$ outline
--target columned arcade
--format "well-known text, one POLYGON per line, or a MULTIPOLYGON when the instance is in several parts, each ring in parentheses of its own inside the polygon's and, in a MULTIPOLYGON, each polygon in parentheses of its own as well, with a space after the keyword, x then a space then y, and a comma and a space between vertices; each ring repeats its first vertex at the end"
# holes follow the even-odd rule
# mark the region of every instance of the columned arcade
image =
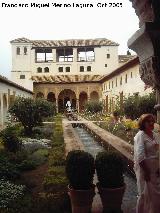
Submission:
POLYGON ((69 99, 72 105, 72 108, 76 109, 79 112, 83 110, 84 110, 84 106, 87 101, 94 100, 100 100, 102 96, 101 85, 100 83, 95 83, 91 82, 89 83, 64 83, 58 84, 54 83, 48 84, 50 83, 34 83, 34 92, 35 98, 43 98, 56 104, 57 112, 63 112, 66 107, 66 103, 69 99))

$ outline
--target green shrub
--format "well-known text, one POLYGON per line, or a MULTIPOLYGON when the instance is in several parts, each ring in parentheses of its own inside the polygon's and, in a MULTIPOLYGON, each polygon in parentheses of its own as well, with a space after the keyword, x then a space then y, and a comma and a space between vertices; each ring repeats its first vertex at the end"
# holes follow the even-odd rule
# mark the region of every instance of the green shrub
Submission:
POLYGON ((43 164, 47 161, 48 157, 48 150, 46 149, 40 149, 31 154, 28 158, 31 162, 34 162, 34 165, 38 166, 43 164))
POLYGON ((2 179, 0 181, 0 212, 3 212, 3 210, 8 209, 12 209, 14 205, 14 203, 19 202, 21 200, 24 195, 24 191, 25 187, 21 185, 16 185, 8 181, 6 181, 2 179))
POLYGON ((8 159, 4 159, 0 158, 0 179, 3 178, 11 180, 13 180, 19 177, 20 175, 20 171, 18 169, 17 165, 15 165, 9 162, 8 159))
POLYGON ((8 151, 12 152, 16 152, 21 149, 22 143, 20 139, 19 140, 18 135, 16 131, 14 125, 13 127, 11 126, 6 128, 0 132, 0 135, 2 139, 2 143, 5 149, 8 151))
POLYGON ((48 213, 52 212, 57 213, 71 213, 71 209, 70 200, 68 195, 67 192, 61 191, 62 192, 54 193, 43 193, 39 198, 34 201, 34 206, 32 207, 36 209, 37 210, 32 212, 36 213, 41 213, 39 212, 48 213))
POLYGON ((26 171, 35 169, 37 166, 36 162, 32 160, 28 159, 27 161, 27 159, 23 161, 18 165, 18 169, 21 171, 26 171))
POLYGON ((68 182, 65 174, 65 167, 63 166, 56 166, 58 167, 53 167, 48 170, 48 173, 44 179, 43 183, 44 189, 48 192, 57 193, 61 191, 66 191, 67 189, 68 182))
POLYGON ((70 184, 74 189, 81 190, 89 189, 92 187, 93 183, 93 178, 95 170, 94 163, 94 159, 91 154, 88 153, 84 151, 79 150, 76 150, 69 152, 66 159, 66 174, 70 184))
POLYGON ((53 148, 50 152, 49 161, 49 165, 52 166, 61 166, 65 165, 65 158, 64 151, 64 147, 62 146, 63 147, 59 147, 53 148))
POLYGON ((157 114, 156 113, 156 109, 155 111, 154 107, 156 103, 156 99, 155 94, 154 92, 148 95, 142 96, 138 96, 132 95, 134 96, 129 96, 129 97, 125 99, 123 104, 124 112, 125 115, 133 120, 139 118, 142 114, 147 113, 157 114), (134 108, 134 112, 133 114, 133 110, 134 108))
POLYGON ((55 105, 54 105, 50 102, 46 101, 42 99, 37 99, 35 100, 31 98, 18 97, 15 101, 13 105, 10 107, 9 112, 12 115, 18 119, 22 124, 25 130, 25 134, 28 135, 32 135, 32 133, 33 127, 34 127, 42 123, 43 119, 43 118, 54 115, 55 113, 55 105))
POLYGON ((103 108, 103 104, 101 102, 97 101, 89 101, 91 102, 87 102, 85 106, 85 110, 88 112, 94 113, 101 112, 103 108))
POLYGON ((49 139, 53 139, 53 124, 44 124, 40 126, 38 126, 33 128, 33 135, 32 137, 39 139, 44 138, 49 139))
POLYGON ((53 140, 52 147, 49 151, 49 165, 48 172, 44 178, 43 185, 46 192, 42 198, 40 203, 39 201, 37 205, 43 205, 39 207, 42 212, 46 212, 45 211, 44 205, 47 205, 48 212, 60 213, 69 213, 71 212, 70 207, 70 202, 67 193, 67 189, 68 181, 66 177, 64 164, 65 166, 65 159, 64 142, 63 135, 62 120, 61 115, 58 114, 54 119, 54 127, 53 140), (69 209, 69 211, 66 210, 69 209))
POLYGON ((102 151, 104 152, 99 152, 96 157, 95 164, 96 169, 97 173, 98 180, 101 187, 108 188, 118 188, 124 185, 124 179, 123 175, 124 169, 123 161, 121 157, 118 153, 109 151, 102 151))

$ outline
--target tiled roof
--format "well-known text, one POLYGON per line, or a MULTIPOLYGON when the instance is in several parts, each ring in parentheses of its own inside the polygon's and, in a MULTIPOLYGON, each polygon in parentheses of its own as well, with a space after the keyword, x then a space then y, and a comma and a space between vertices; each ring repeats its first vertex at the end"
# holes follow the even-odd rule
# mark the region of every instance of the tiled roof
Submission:
POLYGON ((32 46, 35 47, 57 47, 74 46, 107 46, 118 46, 119 44, 113 41, 109 40, 105 38, 87 39, 77 39, 59 40, 30 40, 26 38, 17 38, 19 39, 12 40, 11 43, 32 43, 32 46))
POLYGON ((9 42, 12 43, 32 43, 32 41, 26 38, 22 37, 23 38, 18 38, 11 41, 9 42))
POLYGON ((132 55, 118 55, 119 63, 125 63, 134 58, 138 56, 132 55))
POLYGON ((33 92, 19 85, 14 82, 9 80, 5 77, 0 75, 0 82, 2 82, 9 85, 19 89, 26 92, 33 94, 33 92))
POLYGON ((44 75, 43 76, 39 76, 35 75, 37 76, 32 76, 31 79, 32 80, 35 82, 40 83, 77 83, 92 82, 94 83, 99 81, 102 77, 101 75, 57 75, 51 76, 53 75, 48 76, 44 75))

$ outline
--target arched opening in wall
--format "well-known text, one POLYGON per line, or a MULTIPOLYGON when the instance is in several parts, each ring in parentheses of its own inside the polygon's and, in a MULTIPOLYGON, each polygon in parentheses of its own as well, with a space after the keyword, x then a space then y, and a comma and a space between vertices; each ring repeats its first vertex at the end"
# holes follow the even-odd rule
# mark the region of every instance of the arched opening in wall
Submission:
POLYGON ((16 54, 19 55, 20 55, 20 47, 17 47, 16 50, 16 54))
POLYGON ((80 112, 84 110, 85 106, 86 102, 87 104, 88 97, 86 92, 81 92, 79 96, 79 110, 80 112))
POLYGON ((67 107, 66 105, 68 100, 69 101, 71 102, 71 108, 75 108, 76 106, 76 96, 75 92, 69 89, 63 89, 65 90, 61 91, 58 97, 58 111, 60 112, 64 112, 67 107))
POLYGON ((92 92, 91 92, 90 96, 90 100, 93 101, 99 101, 99 97, 98 92, 94 91, 92 92))
POLYGON ((7 96, 5 93, 3 96, 3 123, 4 125, 7 120, 7 96))
POLYGON ((38 92, 36 95, 36 98, 44 98, 44 94, 42 92, 38 92))
POLYGON ((45 73, 49 72, 49 67, 45 67, 44 70, 45 73))
POLYGON ((55 94, 51 92, 49 92, 47 96, 47 101, 54 102, 56 102, 55 94))

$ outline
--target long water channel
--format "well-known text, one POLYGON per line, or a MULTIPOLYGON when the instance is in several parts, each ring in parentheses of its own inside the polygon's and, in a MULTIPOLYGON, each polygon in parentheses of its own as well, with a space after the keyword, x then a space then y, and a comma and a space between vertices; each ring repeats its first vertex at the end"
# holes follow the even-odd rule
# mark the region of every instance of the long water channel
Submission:
MULTIPOLYGON (((137 189, 135 177, 134 179, 129 173, 125 173, 124 178, 125 178, 126 188, 125 195, 124 193, 122 208, 124 213, 133 213, 133 207, 134 209, 136 205, 137 195, 137 189)), ((84 146, 86 151, 90 153, 95 157, 98 152, 106 150, 100 145, 100 143, 99 142, 95 141, 94 137, 88 133, 85 129, 78 126, 74 128, 84 146)), ((95 179, 96 181, 96 176, 95 179)))

